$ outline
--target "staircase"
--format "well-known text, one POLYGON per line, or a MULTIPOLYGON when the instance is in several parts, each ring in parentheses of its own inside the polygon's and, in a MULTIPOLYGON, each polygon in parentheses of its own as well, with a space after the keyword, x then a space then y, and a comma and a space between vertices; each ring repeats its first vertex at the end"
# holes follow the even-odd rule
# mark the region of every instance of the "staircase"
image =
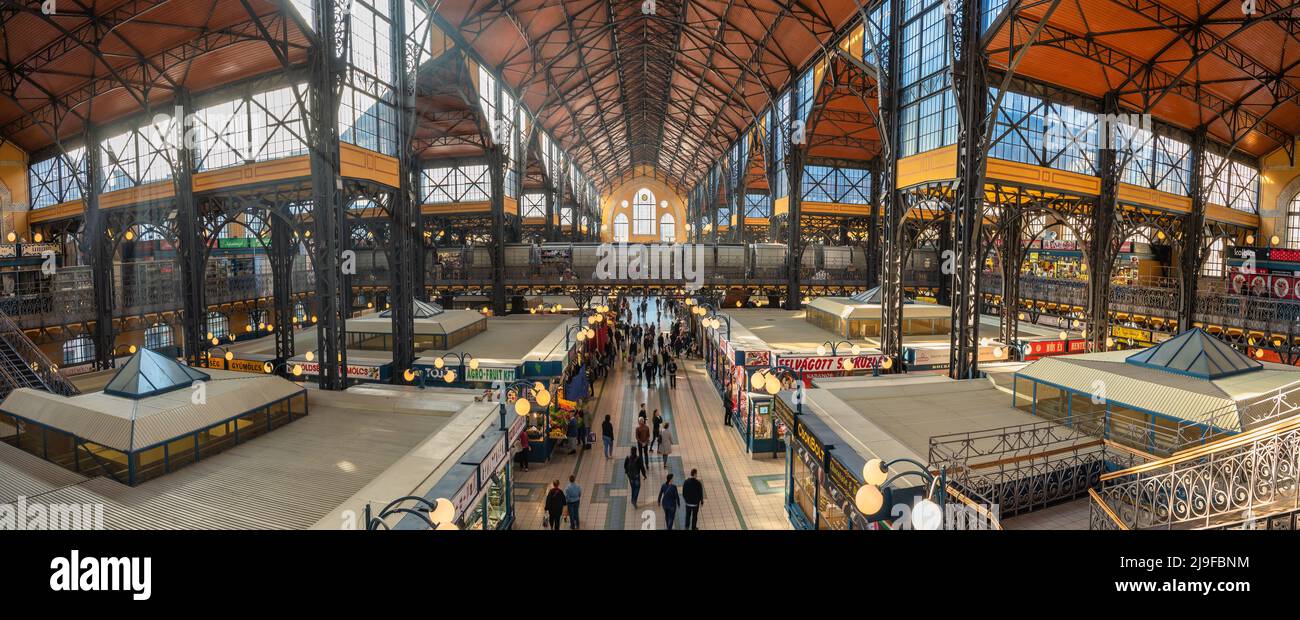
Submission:
POLYGON ((1175 453, 1169 457, 1100 476, 1100 487, 1091 492, 1090 529, 1213 529, 1239 526, 1244 523, 1300 511, 1300 416, 1293 415, 1264 424, 1246 432, 1175 453))
POLYGON ((69 396, 80 393, 67 378, 57 371, 56 367, 22 331, 7 314, 0 312, 0 400, 15 389, 24 387, 43 390, 60 395, 69 396))

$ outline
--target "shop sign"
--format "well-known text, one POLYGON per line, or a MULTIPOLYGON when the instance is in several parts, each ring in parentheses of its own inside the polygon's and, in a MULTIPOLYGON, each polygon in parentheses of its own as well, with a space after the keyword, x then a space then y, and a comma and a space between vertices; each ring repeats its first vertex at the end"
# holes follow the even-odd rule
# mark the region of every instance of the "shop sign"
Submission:
POLYGON ((63 367, 59 368, 59 373, 67 377, 75 376, 95 371, 93 362, 74 366, 63 367))
POLYGON ((1137 341, 1148 343, 1152 342, 1152 333, 1148 330, 1119 326, 1112 326, 1112 336, 1118 338, 1131 339, 1137 341))
POLYGON ((17 244, 0 244, 0 258, 13 258, 17 257, 17 244))
POLYGON ((826 451, 825 447, 802 421, 797 423, 796 432, 799 439, 817 459, 819 464, 825 462, 825 457, 826 451))
POLYGON ((936 348, 908 348, 907 350, 909 361, 909 365, 918 369, 925 368, 946 367, 950 362, 949 347, 940 347, 936 348))
POLYGON ((233 359, 228 362, 228 370, 253 373, 265 374, 265 367, 266 361, 238 359, 233 359))
POLYGON ((218 239, 218 249, 235 249, 252 247, 253 243, 253 238, 235 237, 230 238, 224 238, 218 239))
POLYGON ((1029 342, 1029 355, 1039 357, 1043 356, 1058 355, 1066 352, 1067 346, 1066 341, 1060 340, 1052 340, 1050 341, 1033 341, 1029 342))
MULTIPOLYGON (((481 478, 488 478, 495 474, 508 457, 507 441, 495 441, 492 448, 484 458, 480 466, 479 472, 481 478)), ((522 420, 524 416, 514 416, 522 420)))
POLYGON ((507 442, 512 448, 518 443, 521 432, 527 427, 528 416, 524 416, 514 415, 510 427, 507 442))
POLYGON ((842 359, 851 360, 853 369, 871 369, 877 367, 883 359, 883 355, 837 356, 796 356, 778 355, 776 364, 798 371, 831 371, 844 370, 842 359))
POLYGON ((828 463, 827 472, 827 480, 834 486, 846 497, 853 498, 861 485, 856 476, 851 472, 833 456, 832 456, 828 463))
POLYGON ((744 366, 754 366, 767 367, 771 366, 771 352, 766 350, 759 351, 744 351, 744 366))
POLYGON ((26 258, 37 257, 41 257, 44 253, 48 251, 56 254, 60 254, 60 245, 52 243, 29 243, 21 245, 21 250, 22 256, 26 258))
POLYGON ((794 412, 784 400, 778 397, 773 397, 774 410, 778 419, 784 424, 786 428, 793 428, 795 416, 794 412))
POLYGON ((471 382, 493 382, 497 381, 510 382, 514 381, 516 377, 516 369, 513 367, 506 368, 481 366, 477 369, 471 368, 467 368, 465 374, 465 380, 471 382))
MULTIPOLYGON (((383 367, 357 364, 348 364, 346 370, 346 376, 349 378, 373 380, 381 380, 381 371, 383 367)), ((300 363, 304 374, 311 375, 320 375, 320 365, 318 361, 300 363)))
POLYGON ((1086 352, 1088 341, 1084 339, 1074 339, 1068 341, 1068 353, 1074 354, 1075 353, 1081 353, 1086 352))
POLYGON ((1262 269, 1256 269, 1250 272, 1235 268, 1229 268, 1229 279, 1231 290, 1234 294, 1246 294, 1279 299, 1300 300, 1300 277, 1296 277, 1279 273, 1270 273, 1262 269))
POLYGON ((452 497, 449 498, 455 507, 455 512, 457 519, 466 513, 466 509, 471 505, 477 496, 478 488, 477 476, 471 475, 467 479, 452 497))
POLYGON ((1043 239, 1040 247, 1045 250, 1055 250, 1072 251, 1078 249, 1077 242, 1073 241, 1053 240, 1043 239))

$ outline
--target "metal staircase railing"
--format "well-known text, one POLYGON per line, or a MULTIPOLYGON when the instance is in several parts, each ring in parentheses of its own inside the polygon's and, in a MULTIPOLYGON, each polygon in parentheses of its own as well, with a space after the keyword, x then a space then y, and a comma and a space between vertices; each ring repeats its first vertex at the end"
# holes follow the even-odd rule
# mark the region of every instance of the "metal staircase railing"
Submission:
POLYGON ((4 378, 10 383, 6 393, 16 387, 31 387, 43 389, 52 393, 69 396, 81 393, 70 381, 59 372, 57 368, 23 332, 6 313, 0 311, 0 338, 18 357, 24 365, 26 370, 39 381, 41 385, 29 385, 30 382, 22 379, 23 372, 15 368, 5 368, 4 378))
POLYGON ((1256 517, 1280 511, 1300 510, 1297 473, 1300 469, 1300 415, 1275 420, 1246 432, 1176 453, 1169 457, 1102 476, 1092 502, 1090 524, 1095 529, 1201 528, 1239 521, 1243 515, 1256 517))
POLYGON ((997 503, 1002 519, 1080 497, 1096 484, 1108 468, 1130 466, 1156 457, 1057 421, 1045 421, 972 432, 935 436, 930 439, 928 456, 930 468, 946 470, 950 485, 997 503))

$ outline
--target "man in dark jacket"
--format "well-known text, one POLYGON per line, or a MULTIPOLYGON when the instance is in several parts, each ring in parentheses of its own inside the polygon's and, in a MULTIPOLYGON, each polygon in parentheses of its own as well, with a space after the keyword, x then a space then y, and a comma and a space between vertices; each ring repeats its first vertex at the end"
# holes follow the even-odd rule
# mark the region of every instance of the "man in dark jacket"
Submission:
POLYGON ((565 507, 567 503, 564 491, 560 489, 560 481, 556 479, 546 497, 545 504, 545 508, 548 519, 548 523, 553 531, 558 531, 560 528, 561 518, 565 507))
POLYGON ((676 384, 678 367, 676 361, 673 359, 669 359, 667 366, 667 370, 670 382, 670 387, 674 389, 676 388, 676 384))
POLYGON ((629 456, 625 458, 623 465, 625 474, 628 478, 631 494, 630 498, 633 504, 634 508, 638 508, 638 500, 642 480, 648 477, 647 471, 644 462, 638 455, 638 451, 635 447, 631 449, 629 456))
POLYGON ((664 511, 666 522, 666 529, 671 530, 674 524, 676 511, 680 503, 680 498, 677 487, 672 482, 673 476, 671 473, 667 475, 665 482, 661 487, 658 499, 660 504, 664 511))
POLYGON ((704 490, 702 484, 697 477, 697 469, 691 469, 690 476, 682 485, 682 497, 685 508, 685 529, 696 530, 699 510, 704 500, 704 490))

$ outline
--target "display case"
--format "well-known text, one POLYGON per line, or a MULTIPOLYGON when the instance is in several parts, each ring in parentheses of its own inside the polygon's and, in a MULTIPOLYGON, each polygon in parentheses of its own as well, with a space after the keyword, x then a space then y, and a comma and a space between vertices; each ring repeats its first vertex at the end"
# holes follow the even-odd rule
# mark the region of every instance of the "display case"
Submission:
POLYGON ((770 454, 774 456, 785 450, 785 426, 779 422, 774 410, 774 399, 769 395, 751 392, 742 392, 743 410, 733 418, 733 423, 745 443, 747 451, 753 454, 770 454))

